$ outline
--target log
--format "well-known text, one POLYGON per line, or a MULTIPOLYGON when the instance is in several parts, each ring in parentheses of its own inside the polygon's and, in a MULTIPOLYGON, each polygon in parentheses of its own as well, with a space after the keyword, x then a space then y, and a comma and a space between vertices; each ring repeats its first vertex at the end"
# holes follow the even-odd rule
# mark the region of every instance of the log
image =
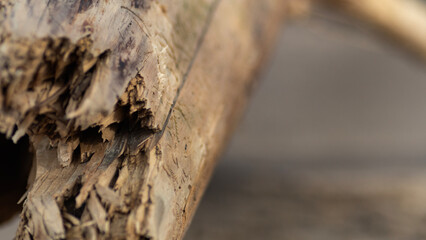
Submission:
POLYGON ((81 0, 39 1, 8 0, 0 2, 0 103, 0 131, 15 142, 27 135, 33 150, 33 165, 27 193, 23 198, 23 209, 16 239, 181 239, 189 224, 218 158, 242 112, 260 66, 269 50, 281 21, 288 9, 286 0, 183 0, 179 1, 161 0, 89 1, 81 0))

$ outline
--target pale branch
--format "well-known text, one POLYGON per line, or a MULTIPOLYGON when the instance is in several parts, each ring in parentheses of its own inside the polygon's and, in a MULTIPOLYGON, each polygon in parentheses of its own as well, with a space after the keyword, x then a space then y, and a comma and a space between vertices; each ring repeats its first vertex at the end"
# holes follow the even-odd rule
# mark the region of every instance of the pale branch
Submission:
POLYGON ((314 0, 313 3, 318 3, 323 4, 334 9, 338 9, 352 16, 373 26, 376 31, 383 33, 395 42, 399 46, 408 50, 413 54, 426 62, 426 6, 423 1, 415 0, 314 0))

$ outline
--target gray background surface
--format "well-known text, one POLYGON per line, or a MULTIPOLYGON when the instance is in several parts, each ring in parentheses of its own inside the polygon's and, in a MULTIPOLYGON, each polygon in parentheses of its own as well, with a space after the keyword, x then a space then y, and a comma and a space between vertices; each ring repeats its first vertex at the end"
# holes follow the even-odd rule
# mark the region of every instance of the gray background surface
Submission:
POLYGON ((279 44, 258 88, 254 95, 245 118, 235 135, 231 144, 219 165, 185 239, 189 240, 232 239, 311 239, 315 240, 366 239, 426 239, 426 72, 424 67, 382 41, 361 30, 346 29, 315 20, 290 25, 282 33, 279 44))

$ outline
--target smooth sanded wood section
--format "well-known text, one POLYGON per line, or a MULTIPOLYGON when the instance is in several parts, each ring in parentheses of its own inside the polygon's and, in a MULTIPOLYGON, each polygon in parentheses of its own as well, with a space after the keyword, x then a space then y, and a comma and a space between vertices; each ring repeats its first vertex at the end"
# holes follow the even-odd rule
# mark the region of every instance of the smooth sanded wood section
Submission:
POLYGON ((217 159, 243 109, 259 67, 270 47, 282 18, 286 12, 286 1, 278 0, 259 1, 255 0, 107 1, 36 1, 11 0, 0 3, 0 87, 0 131, 16 142, 25 134, 29 135, 35 158, 17 234, 17 239, 181 239, 188 226, 208 181, 217 159))

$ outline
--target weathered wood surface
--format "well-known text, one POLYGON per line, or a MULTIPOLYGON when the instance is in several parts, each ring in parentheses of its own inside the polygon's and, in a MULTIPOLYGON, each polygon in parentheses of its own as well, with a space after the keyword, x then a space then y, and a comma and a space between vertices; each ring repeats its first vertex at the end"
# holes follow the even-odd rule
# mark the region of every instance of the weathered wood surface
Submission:
POLYGON ((216 160, 241 112, 251 88, 253 79, 273 39, 281 19, 286 11, 286 1, 276 0, 259 1, 249 0, 115 1, 34 1, 11 0, 0 3, 0 85, 0 130, 15 141, 27 133, 34 148, 35 161, 17 235, 17 239, 80 239, 129 238, 178 239, 182 237, 208 181, 216 160))

